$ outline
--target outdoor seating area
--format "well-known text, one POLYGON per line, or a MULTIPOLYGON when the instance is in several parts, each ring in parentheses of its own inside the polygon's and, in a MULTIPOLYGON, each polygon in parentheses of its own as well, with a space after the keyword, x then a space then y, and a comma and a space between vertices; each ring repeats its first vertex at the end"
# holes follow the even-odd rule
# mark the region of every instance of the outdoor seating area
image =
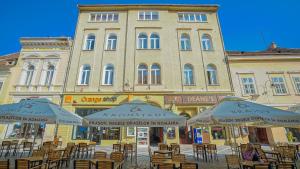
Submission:
POLYGON ((239 152, 233 151, 232 150, 232 154, 226 155, 225 156, 228 169, 237 168, 246 169, 250 168, 251 169, 269 169, 273 168, 296 169, 297 167, 297 162, 299 154, 299 148, 298 150, 299 145, 289 144, 276 144, 269 147, 271 149, 263 149, 261 144, 241 144, 238 146, 239 152), (254 153, 254 158, 249 160, 248 156, 249 151, 254 153))

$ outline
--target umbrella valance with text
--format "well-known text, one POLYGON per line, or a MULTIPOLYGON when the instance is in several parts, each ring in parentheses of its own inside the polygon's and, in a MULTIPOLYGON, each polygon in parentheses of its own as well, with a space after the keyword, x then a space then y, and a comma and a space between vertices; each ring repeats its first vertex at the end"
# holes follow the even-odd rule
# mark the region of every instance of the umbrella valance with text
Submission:
POLYGON ((109 109, 94 113, 85 117, 88 121, 90 126, 113 126, 117 127, 124 126, 145 126, 153 127, 176 126, 184 126, 186 122, 185 117, 180 116, 172 112, 164 110, 160 108, 146 103, 138 100, 136 100, 131 102, 123 104, 119 106, 109 109))

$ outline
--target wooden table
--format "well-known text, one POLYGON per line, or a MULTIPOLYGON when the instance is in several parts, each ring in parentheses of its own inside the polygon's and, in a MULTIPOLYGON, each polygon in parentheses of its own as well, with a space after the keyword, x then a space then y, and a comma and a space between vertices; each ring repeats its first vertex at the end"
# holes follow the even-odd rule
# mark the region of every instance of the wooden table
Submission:
POLYGON ((189 163, 194 163, 194 162, 186 160, 181 162, 177 161, 173 161, 172 159, 165 159, 159 162, 153 162, 153 164, 157 165, 162 163, 173 164, 174 164, 176 168, 180 168, 180 164, 182 163, 186 163, 184 162, 189 163))
POLYGON ((98 161, 104 161, 113 162, 114 163, 114 169, 118 169, 120 167, 121 163, 117 162, 114 162, 115 161, 108 158, 98 158, 96 159, 91 159, 90 162, 93 163, 91 164, 96 166, 98 161))
POLYGON ((156 150, 155 149, 154 154, 169 154, 167 155, 172 156, 172 151, 166 150, 156 150))
POLYGON ((26 158, 20 158, 23 159, 28 160, 30 164, 30 166, 36 166, 35 162, 36 163, 37 161, 39 166, 40 165, 43 163, 44 159, 44 157, 28 157, 26 158))
POLYGON ((242 161, 241 164, 243 168, 248 167, 254 168, 255 165, 264 164, 269 165, 269 163, 257 161, 242 161))

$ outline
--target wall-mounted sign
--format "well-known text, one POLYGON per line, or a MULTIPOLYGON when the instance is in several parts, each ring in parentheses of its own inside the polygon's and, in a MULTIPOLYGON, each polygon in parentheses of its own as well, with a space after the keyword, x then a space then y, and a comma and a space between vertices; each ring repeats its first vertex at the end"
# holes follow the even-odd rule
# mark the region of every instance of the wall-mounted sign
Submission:
POLYGON ((121 102, 122 102, 128 98, 127 95, 66 95, 64 98, 64 103, 75 104, 83 104, 87 105, 91 104, 95 105, 96 104, 118 104, 121 102))
POLYGON ((183 104, 181 105, 190 104, 215 104, 225 96, 219 95, 171 95, 169 96, 164 96, 164 100, 165 104, 170 104, 174 103, 175 104, 183 104))

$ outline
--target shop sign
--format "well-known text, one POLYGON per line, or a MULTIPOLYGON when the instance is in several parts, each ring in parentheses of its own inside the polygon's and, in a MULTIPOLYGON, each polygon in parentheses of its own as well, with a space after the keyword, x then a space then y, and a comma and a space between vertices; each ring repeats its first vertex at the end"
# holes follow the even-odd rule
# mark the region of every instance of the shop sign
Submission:
POLYGON ((164 100, 165 104, 173 104, 171 103, 178 104, 211 104, 215 104, 222 98, 226 96, 212 95, 172 95, 170 96, 164 96, 164 100))
POLYGON ((67 95, 66 97, 65 95, 64 101, 65 103, 78 104, 118 104, 122 99, 126 99, 126 96, 122 97, 118 96, 110 96, 112 95, 100 96, 99 95, 97 96, 93 95, 89 96, 90 95, 84 96, 75 96, 67 95))

